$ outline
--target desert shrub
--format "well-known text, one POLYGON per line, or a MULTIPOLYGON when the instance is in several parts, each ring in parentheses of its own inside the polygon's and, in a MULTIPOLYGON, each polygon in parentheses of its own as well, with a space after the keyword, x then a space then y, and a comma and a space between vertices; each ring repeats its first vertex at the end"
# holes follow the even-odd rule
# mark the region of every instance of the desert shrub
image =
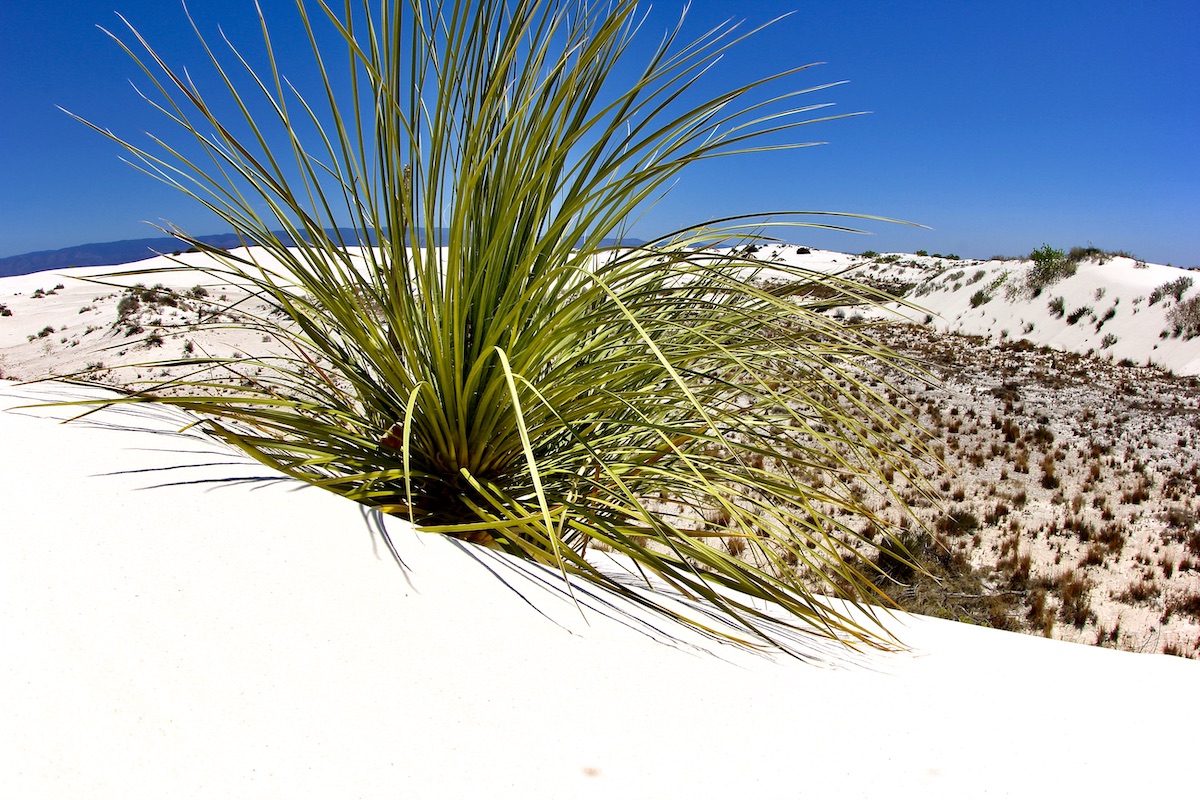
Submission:
POLYGON ((1067 316, 1066 320, 1069 325, 1073 325, 1077 323, 1086 315, 1093 313, 1093 309, 1089 306, 1083 306, 1074 310, 1067 316))
POLYGON ((1111 333, 1106 333, 1101 342, 1101 349, 1106 349, 1115 345, 1118 341, 1118 337, 1111 333))
POLYGON ((1167 598, 1162 616, 1160 621, 1165 624, 1176 614, 1186 615, 1194 619, 1200 619, 1200 592, 1190 590, 1173 594, 1167 598))
POLYGON ((1169 326, 1175 336, 1182 336, 1188 340, 1200 336, 1200 294, 1189 298, 1168 310, 1166 317, 1169 326))
MULTIPOLYGON (((260 243, 281 265, 278 274, 174 230, 173 234, 215 258, 214 282, 244 284, 286 316, 251 318, 296 356, 264 362, 254 381, 233 381, 223 392, 178 378, 169 395, 144 391, 133 400, 155 399, 205 415, 209 430, 279 470, 437 532, 525 558, 594 582, 640 605, 711 631, 704 617, 662 602, 585 558, 592 543, 631 561, 634 579, 656 578, 720 611, 742 641, 780 643, 760 601, 767 598, 827 635, 875 645, 889 641, 812 590, 813 581, 874 617, 865 599, 883 599, 872 580, 874 543, 840 521, 848 512, 890 529, 850 487, 879 480, 886 466, 901 481, 920 487, 924 446, 899 410, 863 388, 862 365, 896 361, 890 353, 823 312, 887 296, 797 268, 773 291, 755 284, 758 214, 686 228, 635 247, 606 247, 645 202, 653 201, 693 162, 744 151, 789 149, 777 138, 812 120, 790 113, 791 84, 773 102, 760 96, 794 76, 791 70, 693 103, 694 80, 740 40, 724 28, 680 49, 673 35, 648 51, 632 44, 638 29, 635 2, 411 2, 372 8, 365 2, 338 12, 321 3, 337 53, 349 50, 349 83, 339 85, 323 65, 323 40, 299 3, 317 71, 318 95, 301 104, 273 58, 240 89, 232 77, 215 100, 136 37, 149 55, 133 57, 158 80, 160 106, 204 157, 180 163, 180 147, 151 151, 109 134, 161 176, 208 207, 245 240, 260 243), (744 556, 710 545, 680 521, 651 508, 659 497, 689 498, 690 511, 723 510, 730 518, 722 536, 744 542, 744 556), (710 254, 702 245, 733 238, 745 246, 710 254), (622 86, 628 57, 649 60, 622 86), (355 221, 356 237, 336 225, 340 214, 355 221), (779 469, 754 468, 753 456, 768 458, 779 469), (825 465, 817 486, 801 477, 825 465), (307 139, 301 131, 320 125, 324 134, 307 139)), ((821 217, 771 214, 772 224, 821 225, 821 217)))
POLYGON ((1041 463, 1042 475, 1040 482, 1043 488, 1052 490, 1058 487, 1060 483, 1058 476, 1057 478, 1055 460, 1051 454, 1047 454, 1043 459, 1041 463))
POLYGON ((12 316, 11 310, 4 304, 0 304, 0 317, 7 317, 12 316))
POLYGON ((954 536, 966 534, 978 529, 980 525, 979 521, 975 514, 964 509, 957 509, 938 517, 935 523, 935 529, 939 532, 954 536))
POLYGON ((1068 261, 1062 250, 1053 248, 1048 245, 1044 245, 1031 253, 1029 259, 1034 263, 1026 276, 1026 285, 1030 293, 1036 297, 1047 287, 1075 274, 1077 267, 1076 263, 1068 261))
POLYGON ((1148 580, 1144 577, 1140 577, 1117 595, 1117 599, 1123 602, 1134 604, 1146 603, 1159 597, 1162 593, 1162 587, 1153 579, 1148 580))
POLYGON ((970 304, 973 309, 987 303, 993 298, 984 290, 978 290, 970 297, 970 304))
POLYGON ((1102 265, 1108 260, 1122 253, 1104 251, 1100 248, 1090 245, 1085 247, 1077 246, 1072 247, 1067 253, 1065 257, 1067 262, 1074 264, 1078 264, 1087 260, 1095 261, 1102 265))
POLYGON ((118 302, 117 309, 118 318, 123 319, 136 313, 141 309, 141 302, 139 296, 135 293, 125 293, 118 302))
POLYGON ((1052 315, 1057 318, 1062 318, 1065 314, 1065 301, 1063 297, 1059 296, 1050 301, 1048 305, 1052 315))
POLYGON ((1149 304, 1154 305, 1166 297, 1170 296, 1175 298, 1177 301, 1181 301, 1183 295, 1193 284, 1193 279, 1188 276, 1181 276, 1173 280, 1166 282, 1155 288, 1151 293, 1149 297, 1149 304))
POLYGON ((1061 605, 1059 611, 1061 618, 1066 622, 1078 628, 1082 628, 1094 615, 1090 603, 1091 583, 1086 577, 1071 569, 1059 577, 1056 587, 1060 597, 1061 605))
POLYGON ((45 338, 52 334, 56 332, 55 328, 53 326, 47 325, 37 333, 36 338, 45 338))
POLYGON ((872 250, 866 250, 860 253, 860 257, 873 259, 878 258, 880 254, 876 251, 872 250))

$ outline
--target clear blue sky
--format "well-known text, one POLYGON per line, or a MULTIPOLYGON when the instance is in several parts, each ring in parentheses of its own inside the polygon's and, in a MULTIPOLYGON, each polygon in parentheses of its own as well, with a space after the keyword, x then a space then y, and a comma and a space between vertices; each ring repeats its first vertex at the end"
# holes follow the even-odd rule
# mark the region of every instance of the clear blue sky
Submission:
MULTIPOLYGON (((695 0, 692 10, 693 30, 732 16, 759 22, 793 9, 796 13, 720 64, 725 79, 738 81, 800 63, 825 62, 799 78, 809 84, 850 81, 815 96, 844 112, 868 111, 872 114, 815 125, 805 133, 826 146, 712 164, 685 181, 632 232, 644 236, 727 213, 779 209, 814 209, 858 212, 922 222, 932 231, 871 223, 869 237, 793 231, 794 241, 848 251, 925 250, 975 257, 1026 253, 1045 242, 1061 247, 1086 244, 1130 251, 1146 260, 1200 266, 1200 4, 1193 0, 1098 1, 1056 0, 758 0, 695 0)), ((138 68, 95 25, 118 26, 114 10, 121 11, 180 66, 199 61, 179 4, 173 0, 62 0, 52 3, 3 1, 0 13, 0 256, 90 242, 157 235, 143 220, 170 220, 197 234, 225 232, 222 226, 178 194, 121 163, 121 150, 55 108, 59 104, 125 136, 164 128, 129 85, 138 68)), ((221 23, 238 43, 256 42, 252 0, 192 0, 191 9, 204 24, 221 23)), ((656 36, 684 3, 657 0, 650 25, 656 36)), ((291 20, 293 0, 261 0, 268 17, 291 20)))

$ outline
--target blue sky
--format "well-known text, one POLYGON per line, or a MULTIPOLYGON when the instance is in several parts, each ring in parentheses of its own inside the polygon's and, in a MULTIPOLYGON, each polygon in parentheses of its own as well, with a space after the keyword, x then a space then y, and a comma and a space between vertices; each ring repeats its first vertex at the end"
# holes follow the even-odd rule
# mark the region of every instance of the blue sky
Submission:
MULTIPOLYGON (((804 85, 849 81, 813 96, 843 112, 871 112, 802 129, 822 147, 710 163, 689 176, 632 230, 643 237, 728 213, 785 209, 846 211, 918 221, 932 230, 869 223, 870 237, 795 230, 787 236, 795 242, 848 251, 926 250, 972 257, 1026 253, 1045 242, 1064 248, 1087 244, 1129 251, 1146 260, 1200 266, 1200 3, 1190 0, 1079 3, 1074 0, 778 1, 695 0, 690 19, 693 32, 732 16, 759 23, 790 10, 796 12, 720 63, 721 80, 737 81, 803 63, 824 62, 796 79, 804 85)), ((179 67, 198 61, 180 6, 171 0, 61 0, 55 3, 0 2, 0 256, 90 242, 157 235, 143 220, 169 220, 196 234, 224 232, 225 228, 180 195, 123 164, 119 148, 58 110, 59 104, 125 136, 165 129, 131 87, 138 69, 95 25, 119 26, 114 9, 124 14, 179 67)), ((193 0, 190 7, 205 26, 219 22, 239 43, 254 43, 253 0, 193 0)), ((684 3, 658 0, 648 23, 655 39, 684 3)), ((293 0, 261 0, 268 17, 291 20, 293 0)))

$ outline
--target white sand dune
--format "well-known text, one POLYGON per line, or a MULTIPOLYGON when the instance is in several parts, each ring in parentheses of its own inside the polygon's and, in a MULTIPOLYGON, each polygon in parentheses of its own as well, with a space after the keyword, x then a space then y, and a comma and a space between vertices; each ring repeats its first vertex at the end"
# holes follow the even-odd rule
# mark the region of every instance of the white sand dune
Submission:
POLYGON ((855 655, 813 640, 811 663, 719 645, 597 598, 578 611, 556 575, 368 513, 352 502, 282 477, 192 430, 180 413, 149 405, 125 406, 62 426, 66 410, 16 406, 100 393, 60 384, 22 386, 0 381, 0 479, 4 488, 0 545, 1 704, 0 785, 6 798, 697 797, 1178 797, 1190 793, 1200 663, 1172 657, 1128 654, 902 614, 894 627, 910 651, 855 655), (390 555, 382 533, 389 534, 403 565, 390 555))
MULTIPOLYGON (((782 245, 761 250, 757 257, 821 273, 840 273, 884 286, 909 289, 906 299, 920 308, 893 306, 891 316, 929 324, 939 330, 1028 343, 1140 365, 1154 365, 1181 375, 1200 375, 1200 336, 1171 335, 1170 313, 1200 294, 1200 282, 1193 271, 1118 257, 1082 262, 1074 274, 1046 287, 1038 296, 1006 293, 1032 269, 1029 261, 980 261, 894 253, 875 258, 782 245), (1157 290, 1179 280, 1191 281, 1177 297, 1168 294, 1151 304, 1157 290), (1061 313, 1051 309, 1054 300, 1061 301, 1061 313), (982 290, 987 301, 972 300, 982 290)), ((200 314, 231 306, 238 313, 265 314, 271 309, 257 300, 247 302, 244 288, 202 272, 216 267, 212 257, 197 253, 174 258, 165 256, 126 266, 69 268, 0 279, 0 301, 12 314, 0 317, 0 377, 30 379, 75 373, 100 362, 113 373, 99 376, 116 385, 151 376, 121 366, 188 356, 185 346, 192 341, 198 354, 261 353, 262 337, 230 315, 230 328, 195 328, 200 314), (210 292, 204 301, 185 301, 190 309, 145 306, 132 318, 145 330, 130 336, 117 311, 122 289, 139 281, 151 284, 161 281, 181 295, 200 284, 210 292), (106 279, 102 276, 130 269, 173 270, 167 273, 106 279), (160 334, 158 347, 146 346, 146 336, 160 334), (97 278, 117 285, 96 284, 97 278)), ((279 263, 260 248, 234 251, 276 271, 279 263)))

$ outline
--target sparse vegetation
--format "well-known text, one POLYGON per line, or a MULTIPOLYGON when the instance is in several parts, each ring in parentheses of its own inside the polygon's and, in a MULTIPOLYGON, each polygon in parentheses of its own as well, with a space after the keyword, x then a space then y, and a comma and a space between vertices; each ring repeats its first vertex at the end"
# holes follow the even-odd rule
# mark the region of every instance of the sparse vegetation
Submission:
POLYGON ((1152 291, 1149 297, 1149 303, 1151 306, 1155 305, 1166 297, 1173 297, 1177 302, 1182 300, 1182 296, 1193 284, 1193 279, 1189 276, 1181 276, 1157 287, 1152 291))
POLYGON ((1033 266, 1026 276, 1026 285, 1032 296, 1036 297, 1047 287, 1075 274, 1077 263, 1067 260, 1062 250, 1055 249, 1046 244, 1030 253, 1029 259, 1034 262, 1033 266))
POLYGON ((1188 298, 1167 311, 1167 322, 1174 336, 1191 340, 1200 335, 1200 295, 1188 298))

